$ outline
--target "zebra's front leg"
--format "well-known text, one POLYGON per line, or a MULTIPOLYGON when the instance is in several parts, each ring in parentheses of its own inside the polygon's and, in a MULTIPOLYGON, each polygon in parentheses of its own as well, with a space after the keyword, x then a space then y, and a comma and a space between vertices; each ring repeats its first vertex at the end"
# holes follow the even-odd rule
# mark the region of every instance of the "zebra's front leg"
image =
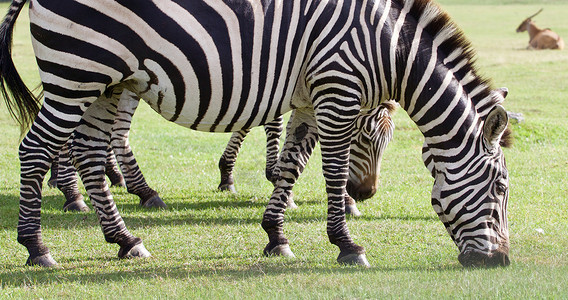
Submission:
POLYGON ((297 207, 292 199, 292 189, 298 177, 304 169, 318 139, 317 129, 313 114, 313 110, 309 109, 297 109, 292 114, 288 123, 287 128, 286 141, 276 168, 278 172, 278 179, 275 184, 275 188, 263 217, 262 226, 267 233, 270 241, 264 250, 264 255, 278 255, 294 257, 289 247, 288 242, 283 233, 284 214, 286 207, 297 207))
POLYGON ((348 194, 345 199, 345 213, 352 216, 357 217, 361 216, 362 214, 358 209, 356 205, 356 201, 348 194))
MULTIPOLYGON (((125 184, 129 193, 137 195, 140 199, 140 206, 151 208, 163 208, 167 207, 157 192, 148 185, 143 174, 138 165, 129 143, 129 135, 133 115, 139 103, 139 97, 135 94, 125 89, 121 96, 118 104, 117 113, 112 129, 111 142, 112 148, 124 177, 125 184)), ((107 165, 109 161, 107 158, 107 165)))
MULTIPOLYGON (((340 109, 338 102, 332 100, 327 102, 324 98, 318 105, 315 111, 319 134, 322 157, 322 167, 325 180, 328 199, 327 232, 330 242, 339 247, 340 251, 337 261, 342 264, 359 265, 369 267, 364 248, 356 244, 350 236, 345 217, 345 206, 349 196, 346 189, 349 167, 349 156, 350 146, 355 120, 358 114, 355 110, 340 109)), ((352 105, 357 105, 358 101, 354 100, 352 105)), ((343 98, 342 103, 347 102, 343 98)))
POLYGON ((107 151, 111 136, 112 122, 115 118, 118 101, 116 95, 110 98, 101 97, 87 110, 79 126, 74 133, 75 137, 71 146, 71 155, 96 212, 106 241, 110 243, 117 243, 120 247, 118 258, 139 257, 149 257, 150 253, 145 248, 141 239, 132 235, 127 229, 118 211, 105 178, 105 166, 107 159, 107 151))

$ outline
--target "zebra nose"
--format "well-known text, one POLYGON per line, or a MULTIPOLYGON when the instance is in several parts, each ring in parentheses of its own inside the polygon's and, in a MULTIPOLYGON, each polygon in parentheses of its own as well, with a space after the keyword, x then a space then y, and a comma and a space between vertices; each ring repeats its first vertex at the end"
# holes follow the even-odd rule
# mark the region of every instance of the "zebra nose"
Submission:
POLYGON ((357 201, 365 200, 372 197, 377 192, 377 187, 376 180, 368 176, 361 184, 354 184, 348 180, 347 187, 347 191, 350 196, 357 201))
POLYGON ((488 254, 486 253, 469 249, 466 249, 465 251, 459 254, 458 259, 461 264, 465 267, 490 267, 507 267, 510 263, 508 254, 508 250, 502 249, 498 249, 488 254))

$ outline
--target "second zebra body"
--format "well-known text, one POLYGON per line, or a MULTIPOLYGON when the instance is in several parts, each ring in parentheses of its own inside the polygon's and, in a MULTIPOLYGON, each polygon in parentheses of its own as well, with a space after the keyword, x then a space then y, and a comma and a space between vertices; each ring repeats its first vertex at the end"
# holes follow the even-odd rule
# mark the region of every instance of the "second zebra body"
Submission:
MULTIPOLYGON (((372 131, 364 135, 360 133, 354 135, 351 146, 350 169, 348 184, 350 197, 346 199, 346 213, 356 216, 361 215, 355 201, 364 200, 371 197, 375 194, 378 185, 382 156, 393 135, 394 129, 394 124, 390 116, 395 109, 394 102, 390 101, 381 104, 380 108, 360 120, 367 127, 372 131)), ((105 172, 112 185, 126 186, 129 193, 139 196, 141 206, 148 207, 167 207, 156 191, 149 187, 138 165, 128 141, 132 117, 138 105, 139 100, 134 93, 125 92, 121 95, 112 129, 105 167, 105 172)), ((74 211, 85 211, 89 210, 79 190, 76 175, 76 170, 72 165, 69 152, 78 152, 68 148, 73 142, 73 136, 60 153, 51 168, 52 173, 49 184, 60 189, 66 199, 62 209, 74 211)), ((235 192, 233 173, 234 166, 243 141, 250 130, 245 129, 233 133, 219 161, 219 167, 221 180, 218 189, 235 192)), ((279 153, 283 119, 280 117, 264 126, 267 141, 266 148, 266 163, 265 172, 267 180, 275 184, 278 179, 279 171, 277 165, 279 153)), ((306 158, 300 162, 299 169, 303 170, 313 149, 305 149, 310 152, 302 153, 306 158)), ((288 201, 288 207, 296 207, 292 197, 288 201)), ((81 145, 77 148, 87 147, 87 145, 81 145)), ((82 135, 81 131, 77 131, 77 135, 82 135)), ((83 156, 85 161, 90 158, 83 156)))

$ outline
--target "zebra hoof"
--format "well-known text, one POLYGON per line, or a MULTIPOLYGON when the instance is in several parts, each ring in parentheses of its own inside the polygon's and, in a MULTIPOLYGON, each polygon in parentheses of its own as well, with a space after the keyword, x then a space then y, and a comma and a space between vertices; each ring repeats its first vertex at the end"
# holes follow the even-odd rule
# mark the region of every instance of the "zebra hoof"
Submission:
POLYGON ((111 187, 113 187, 126 188, 126 184, 123 178, 122 180, 117 182, 113 182, 111 183, 111 187))
POLYGON ((345 212, 347 215, 351 215, 355 217, 358 217, 362 215, 361 213, 356 206, 357 205, 346 205, 345 208, 345 212))
POLYGON ((370 265, 366 258, 366 254, 360 254, 352 253, 354 254, 349 254, 342 256, 341 253, 337 259, 338 263, 346 265, 353 265, 362 266, 368 268, 370 267, 370 265))
POLYGON ((48 185, 48 187, 52 188, 56 188, 57 186, 57 179, 49 179, 47 183, 48 185))
POLYGON ((26 265, 31 266, 52 267, 53 267, 57 266, 57 262, 56 262, 49 253, 43 255, 32 258, 31 255, 28 259, 27 258, 26 265))
POLYGON ((294 194, 291 190, 288 198, 287 205, 287 209, 297 209, 298 207, 294 200, 294 194))
POLYGON ((288 258, 295 258, 295 256, 291 250, 289 244, 281 244, 268 251, 265 250, 265 255, 268 256, 282 256, 288 258))
POLYGON ((144 202, 141 201, 140 205, 147 208, 166 208, 167 206, 163 201, 158 195, 156 195, 152 197, 144 202))
POLYGON ((222 191, 228 191, 232 193, 237 193, 236 189, 234 185, 235 184, 220 184, 218 187, 219 190, 222 191))
POLYGON ((65 212, 70 212, 68 211, 75 212, 86 212, 90 211, 90 209, 85 203, 83 199, 79 199, 81 200, 77 200, 64 205, 63 210, 65 212))
POLYGON ((139 243, 131 248, 127 252, 124 247, 123 249, 122 246, 120 250, 119 249, 118 257, 122 259, 127 258, 144 258, 151 257, 151 255, 149 251, 144 247, 143 243, 139 243))
POLYGON ((298 207, 297 205, 292 198, 290 198, 287 203, 287 209, 297 209, 298 207))

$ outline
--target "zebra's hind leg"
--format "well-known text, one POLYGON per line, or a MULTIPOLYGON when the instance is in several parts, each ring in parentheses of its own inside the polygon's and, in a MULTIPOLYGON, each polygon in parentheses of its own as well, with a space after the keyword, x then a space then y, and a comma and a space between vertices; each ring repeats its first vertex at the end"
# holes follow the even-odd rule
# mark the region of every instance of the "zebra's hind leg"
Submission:
POLYGON ((126 187, 125 180, 123 176, 120 172, 117 162, 117 160, 111 147, 109 146, 107 150, 107 157, 105 165, 105 173, 111 183, 111 186, 122 187, 126 187))
POLYGON ((83 117, 81 124, 77 127, 71 148, 71 154, 75 165, 81 177, 99 219, 105 239, 108 243, 117 243, 120 247, 118 254, 119 258, 136 257, 149 257, 150 253, 145 248, 141 239, 134 236, 128 231, 117 209, 105 177, 105 166, 107 158, 107 151, 110 140, 112 122, 115 118, 118 102, 118 94, 111 98, 101 97, 91 105, 83 117))
POLYGON ((262 224, 263 229, 267 232, 270 241, 264 250, 264 255, 280 255, 288 257, 295 257, 289 248, 288 241, 283 234, 284 212, 291 204, 295 206, 296 203, 290 202, 292 195, 292 189, 298 177, 303 171, 312 152, 318 140, 317 127, 316 129, 312 109, 294 110, 287 127, 286 141, 276 168, 279 175, 275 185, 275 189, 264 214, 262 224))
POLYGON ((149 187, 138 165, 129 143, 128 139, 133 115, 139 103, 139 97, 135 94, 125 89, 120 98, 117 109, 117 114, 112 127, 111 143, 113 151, 122 172, 127 189, 129 193, 137 195, 140 199, 140 206, 151 208, 163 208, 167 207, 156 191, 149 187))
POLYGON ((236 194, 236 189, 234 183, 233 173, 235 162, 243 142, 246 136, 250 131, 249 129, 244 129, 233 133, 219 161, 218 165, 220 173, 221 179, 218 189, 222 191, 229 191, 236 194))
MULTIPOLYGON (((234 181, 233 172, 235 163, 242 144, 246 136, 251 131, 248 129, 244 129, 233 133, 219 161, 219 167, 221 179, 218 189, 222 191, 229 191, 236 194, 236 189, 234 185, 234 181)), ((266 148, 266 162, 265 175, 267 179, 275 185, 277 178, 276 165, 278 161, 280 137, 282 132, 283 117, 281 116, 274 120, 264 125, 267 143, 266 148)))
POLYGON ((280 138, 283 131, 283 116, 279 116, 279 117, 272 121, 264 125, 264 132, 265 130, 267 144, 266 145, 266 160, 265 175, 267 179, 274 184, 275 184, 278 178, 279 174, 278 175, 277 165, 279 157, 280 143, 280 138))
POLYGON ((61 149, 57 158, 58 162, 57 181, 57 187, 63 194, 66 200, 63 206, 63 211, 90 211, 89 207, 85 204, 83 195, 79 192, 76 168, 71 163, 69 146, 72 142, 73 134, 69 141, 61 149))
POLYGON ((79 106, 63 105, 46 97, 41 109, 30 129, 22 141, 19 148, 19 155, 21 170, 21 180, 19 210, 18 233, 17 241, 27 248, 29 255, 26 264, 47 267, 55 266, 57 262, 51 257, 49 249, 43 242, 41 232, 41 216, 42 182, 54 158, 68 139, 74 129, 80 122, 83 108, 79 106), (53 114, 58 110, 61 114, 53 114))

